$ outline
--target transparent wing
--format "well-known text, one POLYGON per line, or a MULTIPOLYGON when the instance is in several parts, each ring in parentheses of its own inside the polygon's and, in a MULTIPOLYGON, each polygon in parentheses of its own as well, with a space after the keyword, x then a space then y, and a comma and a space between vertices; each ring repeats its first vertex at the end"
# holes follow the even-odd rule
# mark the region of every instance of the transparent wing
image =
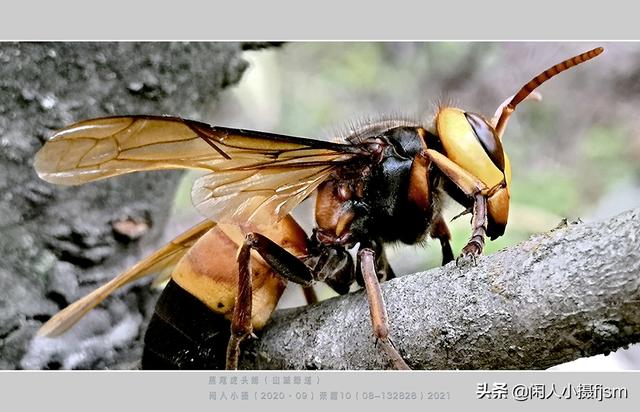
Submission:
POLYGON ((198 179, 195 183, 192 190, 192 198, 194 206, 204 215, 212 219, 227 223, 241 224, 252 221, 258 216, 267 217, 269 221, 278 221, 291 212, 295 207, 312 193, 331 173, 335 166, 331 164, 305 168, 269 168, 250 170, 236 170, 206 175, 198 179))
POLYGON ((214 221, 236 223, 255 215, 257 208, 270 211, 270 215, 280 218, 306 197, 338 166, 367 154, 356 145, 335 143, 254 131, 210 126, 204 123, 172 117, 150 116, 126 116, 95 119, 78 123, 56 133, 37 154, 34 165, 41 178, 53 183, 75 185, 135 171, 183 168, 203 169, 212 172, 198 181, 193 190, 194 203, 203 214, 214 221))
POLYGON ((102 286, 80 299, 74 302, 56 314, 43 325, 38 332, 38 335, 52 337, 62 334, 82 318, 88 312, 100 303, 116 290, 132 282, 147 276, 157 274, 162 277, 166 277, 182 257, 200 237, 215 226, 214 222, 205 220, 180 235, 129 269, 102 286))

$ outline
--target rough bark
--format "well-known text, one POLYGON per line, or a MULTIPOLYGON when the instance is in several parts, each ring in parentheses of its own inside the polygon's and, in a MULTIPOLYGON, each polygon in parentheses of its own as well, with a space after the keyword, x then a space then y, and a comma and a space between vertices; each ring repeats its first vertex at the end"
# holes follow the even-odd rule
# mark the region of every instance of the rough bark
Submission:
MULTIPOLYGON (((493 255, 480 258, 476 267, 458 267, 453 263, 444 267, 391 280, 382 286, 389 316, 392 340, 412 367, 418 369, 542 369, 581 357, 610 352, 640 340, 640 209, 635 209, 603 222, 573 224, 542 234, 493 255)), ((388 368, 389 364, 382 351, 374 345, 366 296, 361 291, 307 307, 278 312, 258 339, 249 344, 241 367, 260 369, 373 369, 388 368)))
POLYGON ((159 240, 172 203, 173 195, 181 174, 177 172, 135 174, 74 188, 56 187, 38 179, 32 167, 33 155, 54 130, 83 119, 114 114, 170 114, 206 120, 220 90, 238 81, 247 64, 241 57, 242 44, 126 43, 0 43, 0 257, 0 368, 132 368, 140 357, 142 334, 153 307, 156 292, 139 286, 117 296, 90 315, 83 332, 70 333, 58 347, 28 347, 32 337, 43 321, 62 307, 101 284, 135 261, 159 240), (116 221, 134 221, 139 232, 119 229, 116 221))

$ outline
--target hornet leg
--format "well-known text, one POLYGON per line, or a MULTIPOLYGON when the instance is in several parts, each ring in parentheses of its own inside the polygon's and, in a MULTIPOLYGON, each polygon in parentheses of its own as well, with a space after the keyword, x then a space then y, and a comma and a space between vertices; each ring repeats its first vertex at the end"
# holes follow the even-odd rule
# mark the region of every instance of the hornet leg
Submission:
POLYGON ((484 245, 487 227, 487 205, 486 197, 480 194, 476 194, 474 202, 472 220, 472 233, 467 245, 463 248, 461 256, 466 257, 471 257, 474 263, 477 255, 478 257, 482 252, 484 245))
POLYGON ((370 313, 375 336, 382 345, 384 350, 392 361, 396 369, 410 369, 397 350, 390 341, 389 336, 389 331, 388 318, 376 271, 374 253, 372 249, 366 248, 358 252, 360 263, 360 267, 366 290, 369 303, 370 313))
POLYGON ((251 320, 252 302, 251 249, 256 250, 261 257, 281 276, 287 280, 306 286, 311 286, 313 279, 312 272, 303 262, 280 246, 263 235, 256 233, 248 233, 238 255, 239 278, 238 285, 238 292, 231 323, 231 336, 227 348, 226 369, 237 369, 240 352, 240 343, 252 334, 252 324, 251 320))
MULTIPOLYGON (((420 153, 416 155, 412 163, 409 184, 409 188, 408 195, 410 203, 414 205, 422 214, 430 216, 430 211, 427 215, 427 212, 431 206, 430 192, 429 169, 432 162, 426 150, 427 146, 423 139, 423 149, 420 153)), ((453 260, 453 253, 450 244, 451 235, 445 222, 441 216, 434 217, 431 227, 430 236, 435 239, 440 239, 443 257, 442 264, 445 265, 453 260)))
POLYGON ((451 234, 444 219, 441 214, 434 221, 431 227, 430 234, 431 237, 439 240, 441 244, 442 254, 442 265, 445 265, 453 260, 453 252, 450 244, 451 234))
POLYGON ((482 253, 487 227, 487 197, 491 195, 492 189, 487 188, 485 184, 443 155, 436 151, 429 149, 427 154, 436 165, 440 171, 444 174, 465 193, 468 197, 473 199, 472 234, 467 244, 463 249, 460 257, 465 258, 469 258, 475 263, 476 257, 482 253))
MULTIPOLYGON (((389 263, 381 241, 371 241, 365 247, 369 249, 373 251, 374 259, 374 268, 379 282, 384 282, 392 279, 396 277, 395 273, 389 263)), ((356 270, 356 281, 359 286, 364 287, 365 285, 360 263, 356 270)), ((360 247, 365 248, 364 245, 360 247)))
POLYGON ((318 302, 318 298, 313 286, 303 286, 302 288, 307 305, 309 305, 318 302))

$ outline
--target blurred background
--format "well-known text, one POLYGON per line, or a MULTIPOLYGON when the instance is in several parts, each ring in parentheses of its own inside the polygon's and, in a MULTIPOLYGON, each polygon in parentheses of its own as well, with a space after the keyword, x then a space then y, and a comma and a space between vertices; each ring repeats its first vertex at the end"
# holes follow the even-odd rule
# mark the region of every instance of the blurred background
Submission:
MULTIPOLYGON (((563 218, 586 221, 602 219, 640 205, 640 118, 636 114, 640 93, 640 45, 636 43, 484 43, 291 43, 267 50, 244 52, 250 64, 238 86, 228 90, 202 121, 227 126, 249 128, 312 138, 336 139, 350 122, 387 115, 409 115, 430 125, 440 103, 449 104, 491 117, 498 106, 534 76, 556 63, 597 46, 605 46, 605 53, 594 60, 561 74, 538 89, 542 96, 541 102, 527 101, 519 106, 505 133, 504 146, 511 159, 513 174, 510 217, 505 236, 487 244, 485 250, 488 254, 525 239, 532 234, 547 231, 557 226, 563 218)), ((436 241, 424 247, 392 245, 388 248, 392 266, 399 275, 421 271, 440 265, 441 255, 436 241)), ((640 369, 640 348, 633 347, 608 356, 595 356, 555 367, 559 369, 603 370, 640 369)), ((166 231, 167 240, 200 219, 190 203, 190 185, 197 174, 189 174, 182 183, 175 201, 173 216, 166 231)), ((454 253, 458 254, 470 235, 468 217, 451 223, 454 253)), ((280 303, 283 308, 304 304, 301 291, 293 285, 280 303)), ((308 199, 294 213, 307 228, 311 228, 313 201, 308 199)), ((450 219, 463 209, 450 200, 444 215, 450 219)), ((317 291, 324 299, 334 294, 320 284, 317 291)))

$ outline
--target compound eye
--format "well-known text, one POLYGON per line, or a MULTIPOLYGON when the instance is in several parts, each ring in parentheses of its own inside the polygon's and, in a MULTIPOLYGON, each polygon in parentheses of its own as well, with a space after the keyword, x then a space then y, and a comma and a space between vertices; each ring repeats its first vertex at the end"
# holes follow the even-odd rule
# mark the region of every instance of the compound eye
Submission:
POLYGON ((482 117, 474 113, 464 112, 465 116, 473 130, 476 137, 489 157, 500 171, 504 172, 505 164, 503 147, 502 147, 500 139, 496 136, 494 128, 489 125, 482 117))

